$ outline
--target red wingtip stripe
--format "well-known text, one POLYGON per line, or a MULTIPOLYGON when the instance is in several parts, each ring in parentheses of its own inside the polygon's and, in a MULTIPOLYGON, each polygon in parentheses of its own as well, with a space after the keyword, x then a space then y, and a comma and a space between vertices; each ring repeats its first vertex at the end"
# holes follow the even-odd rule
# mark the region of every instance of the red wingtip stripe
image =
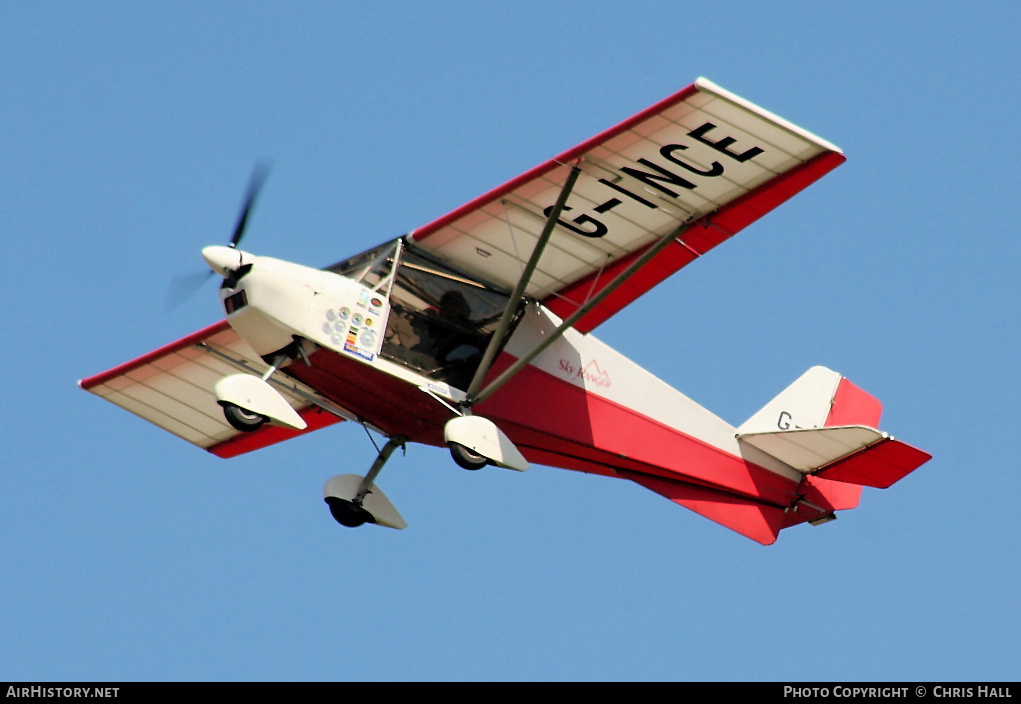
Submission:
POLYGON ((79 384, 84 390, 88 390, 128 373, 155 360, 195 344, 225 330, 229 325, 225 319, 150 352, 142 356, 96 375, 80 380, 79 384))

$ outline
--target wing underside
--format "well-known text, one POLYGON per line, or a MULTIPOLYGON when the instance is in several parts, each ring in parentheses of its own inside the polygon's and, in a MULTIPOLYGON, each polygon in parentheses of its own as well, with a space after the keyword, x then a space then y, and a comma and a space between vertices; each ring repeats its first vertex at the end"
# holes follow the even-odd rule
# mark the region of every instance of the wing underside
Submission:
POLYGON ((240 433, 227 423, 213 393, 214 384, 223 377, 241 371, 261 375, 268 367, 224 321, 206 328, 130 362, 80 382, 81 387, 129 411, 187 441, 222 457, 230 457, 278 442, 337 422, 341 418, 323 411, 310 400, 316 396, 314 391, 290 379, 277 383, 277 389, 308 423, 307 430, 298 431, 276 426, 265 426, 254 433, 240 433))
POLYGON ((564 153, 411 234, 418 246, 484 279, 513 289, 573 166, 581 171, 526 292, 565 318, 594 296, 652 244, 686 226, 675 241, 577 323, 576 328, 587 332, 647 290, 841 164, 845 158, 836 146, 700 78, 696 83, 613 128, 564 153))

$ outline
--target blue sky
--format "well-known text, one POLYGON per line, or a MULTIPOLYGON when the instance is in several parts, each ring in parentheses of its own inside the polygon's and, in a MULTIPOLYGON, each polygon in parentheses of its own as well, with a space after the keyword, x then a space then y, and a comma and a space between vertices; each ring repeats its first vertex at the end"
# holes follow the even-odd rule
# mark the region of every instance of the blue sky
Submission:
POLYGON ((1016 186, 1021 182, 1017 4, 864 3, 517 2, 493 10, 481 3, 48 2, 0 4, 0 227, 4 244, 4 464, 0 527, 0 680, 1018 680, 1019 674, 1018 460, 1019 258, 1016 186), (78 389, 75 383, 219 319, 214 285, 167 313, 163 298, 173 276, 201 269, 200 247, 228 240, 251 166, 267 156, 275 165, 246 235, 246 249, 323 266, 422 225, 674 92, 702 75, 841 146, 849 162, 598 329, 596 335, 722 417, 739 424, 812 364, 833 367, 884 401, 883 429, 934 454, 934 460, 889 490, 866 490, 859 508, 820 528, 800 526, 764 548, 628 482, 552 470, 463 472, 438 448, 413 447, 391 460, 378 481, 411 524, 406 531, 337 527, 322 504, 321 486, 332 474, 367 470, 375 453, 363 430, 349 423, 239 459, 219 460, 78 389))

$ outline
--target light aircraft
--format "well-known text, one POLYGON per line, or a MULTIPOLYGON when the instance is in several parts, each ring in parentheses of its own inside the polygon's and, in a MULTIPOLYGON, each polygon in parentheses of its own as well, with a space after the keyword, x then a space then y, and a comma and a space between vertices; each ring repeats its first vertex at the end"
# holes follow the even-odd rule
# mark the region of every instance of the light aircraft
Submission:
POLYGON ((417 230, 321 270, 253 254, 238 248, 265 172, 256 171, 229 245, 205 247, 201 255, 222 281, 219 294, 227 319, 80 383, 82 387, 222 458, 235 456, 348 419, 387 439, 367 473, 335 475, 324 486, 324 498, 336 521, 351 528, 367 523, 403 529, 407 523, 375 482, 384 464, 396 449, 412 442, 448 448, 456 464, 473 471, 488 465, 523 471, 532 463, 628 479, 762 544, 772 544, 780 530, 800 523, 820 524, 857 505, 863 486, 887 488, 931 457, 877 429, 882 406, 877 399, 827 367, 812 367, 750 418, 735 428, 598 340, 591 331, 655 286, 846 161, 840 148, 702 78, 683 90, 417 230))

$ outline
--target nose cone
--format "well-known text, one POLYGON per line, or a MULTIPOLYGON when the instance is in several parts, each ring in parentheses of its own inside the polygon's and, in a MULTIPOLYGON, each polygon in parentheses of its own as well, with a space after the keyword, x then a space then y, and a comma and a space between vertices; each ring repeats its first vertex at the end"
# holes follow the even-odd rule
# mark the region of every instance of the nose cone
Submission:
POLYGON ((242 252, 236 249, 225 246, 207 246, 202 251, 202 255, 209 267, 217 274, 225 277, 239 268, 242 262, 242 252))

